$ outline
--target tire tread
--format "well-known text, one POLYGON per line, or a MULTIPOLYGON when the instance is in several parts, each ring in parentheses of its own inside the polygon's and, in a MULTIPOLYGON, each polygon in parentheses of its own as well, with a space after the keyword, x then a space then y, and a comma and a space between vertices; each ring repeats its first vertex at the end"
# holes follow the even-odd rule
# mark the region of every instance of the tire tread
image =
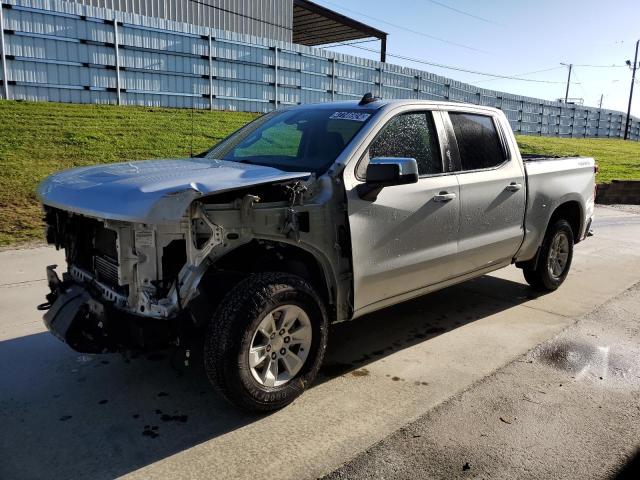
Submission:
POLYGON ((242 408, 259 412, 264 412, 282 408, 294 399, 287 397, 275 402, 261 402, 248 396, 242 389, 241 382, 234 378, 234 374, 240 367, 235 356, 228 353, 238 350, 247 326, 248 319, 259 314, 275 295, 284 291, 303 292, 315 300, 322 316, 321 334, 323 337, 313 360, 315 364, 307 376, 308 382, 301 382, 301 387, 295 398, 315 378, 326 349, 327 316, 322 302, 311 286, 303 279, 291 274, 279 272, 253 273, 240 282, 225 296, 215 312, 209 324, 205 340, 204 353, 205 371, 210 382, 223 397, 242 408))
POLYGON ((569 223, 564 219, 557 219, 554 223, 550 225, 545 234, 537 262, 523 266, 523 272, 526 282, 533 288, 540 291, 554 291, 563 283, 567 276, 571 266, 573 254, 574 239, 572 229, 569 223), (567 233, 569 240, 569 253, 568 262, 562 275, 559 281, 552 279, 547 270, 546 265, 547 256, 550 244, 556 233, 562 229, 567 233))

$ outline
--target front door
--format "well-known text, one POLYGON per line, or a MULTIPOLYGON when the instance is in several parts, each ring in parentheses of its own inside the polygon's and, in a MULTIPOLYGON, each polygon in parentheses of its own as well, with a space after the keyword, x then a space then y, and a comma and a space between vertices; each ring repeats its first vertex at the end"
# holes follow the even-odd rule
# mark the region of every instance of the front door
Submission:
POLYGON ((444 136, 439 112, 421 111, 410 111, 392 117, 376 135, 355 168, 354 175, 359 180, 364 180, 369 159, 376 157, 403 157, 416 158, 420 176, 418 183, 384 188, 373 202, 359 198, 355 188, 348 190, 348 211, 353 251, 354 291, 354 312, 372 310, 393 302, 400 295, 409 296, 423 288, 450 278, 456 274, 450 267, 451 260, 457 253, 457 238, 459 226, 459 191, 456 175, 443 168, 442 153, 447 154, 446 146, 438 141, 444 136))

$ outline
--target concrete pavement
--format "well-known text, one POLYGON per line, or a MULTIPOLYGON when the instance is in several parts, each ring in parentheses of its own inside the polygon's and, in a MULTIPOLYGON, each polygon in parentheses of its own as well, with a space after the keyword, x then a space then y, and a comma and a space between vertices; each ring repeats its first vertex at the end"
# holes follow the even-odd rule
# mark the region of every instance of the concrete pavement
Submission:
POLYGON ((45 300, 44 265, 63 262, 60 253, 47 248, 0 252, 0 385, 0 417, 3 427, 0 437, 0 478, 110 478, 129 474, 133 478, 261 478, 267 472, 277 472, 278 478, 313 478, 328 473, 376 443, 565 329, 582 316, 640 281, 640 216, 612 209, 597 208, 596 236, 577 246, 571 275, 559 291, 538 298, 524 283, 520 271, 512 267, 333 328, 328 357, 321 380, 292 405, 269 416, 249 416, 228 406, 210 390, 199 364, 185 369, 180 353, 128 359, 118 355, 94 356, 76 354, 45 331, 35 305, 45 300))
POLYGON ((599 308, 555 337, 488 377, 472 388, 456 396, 384 440, 327 476, 325 480, 477 478, 506 479, 585 479, 614 478, 618 480, 637 478, 640 473, 640 312, 640 283, 599 308))

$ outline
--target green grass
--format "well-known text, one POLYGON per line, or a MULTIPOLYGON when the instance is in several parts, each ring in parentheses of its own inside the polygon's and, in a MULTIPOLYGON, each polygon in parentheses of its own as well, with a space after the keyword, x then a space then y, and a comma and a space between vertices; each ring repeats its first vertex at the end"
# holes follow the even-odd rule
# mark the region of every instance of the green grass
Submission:
MULTIPOLYGON (((35 195, 36 186, 46 176, 57 171, 78 166, 141 159, 189 157, 191 148, 192 134, 192 112, 188 110, 129 107, 0 101, 0 245, 16 244, 43 238, 40 206, 35 195)), ((257 116, 252 113, 195 111, 193 115, 193 153, 199 153, 257 116)))
MULTIPOLYGON (((54 172, 78 166, 140 159, 188 157, 191 149, 192 112, 188 110, 130 107, 0 101, 0 246, 17 244, 42 239, 41 209, 35 194, 36 185, 45 177, 54 172)), ((600 165, 599 182, 607 182, 613 179, 640 179, 640 143, 598 139, 567 139, 520 136, 518 140, 523 152, 559 155, 579 155, 594 156, 600 165)), ((194 116, 193 153, 201 152, 257 115, 249 113, 195 111, 194 116)))
POLYGON ((615 179, 625 180, 634 179, 640 179, 640 142, 634 141, 626 141, 619 139, 610 139, 594 138, 588 139, 529 136, 517 136, 517 140, 522 153, 527 154, 536 153, 534 154, 565 156, 583 156, 594 157, 599 167, 597 178, 597 183, 608 183, 615 179))

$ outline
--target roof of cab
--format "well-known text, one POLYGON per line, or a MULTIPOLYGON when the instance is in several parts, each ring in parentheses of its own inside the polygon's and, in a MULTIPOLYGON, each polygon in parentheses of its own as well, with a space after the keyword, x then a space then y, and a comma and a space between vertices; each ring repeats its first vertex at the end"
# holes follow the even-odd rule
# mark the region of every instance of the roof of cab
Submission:
POLYGON ((471 107, 482 110, 500 112, 497 108, 487 106, 468 103, 417 99, 381 99, 377 98, 374 101, 361 105, 358 100, 348 101, 327 102, 297 105, 289 108, 300 109, 308 108, 321 109, 341 109, 374 110, 378 110, 383 107, 388 106, 416 105, 423 104, 426 106, 457 107, 471 107))
POLYGON ((345 109, 376 110, 389 103, 389 101, 378 99, 373 102, 362 105, 357 100, 349 101, 343 101, 327 102, 304 104, 298 105, 290 108, 301 109, 307 108, 322 109, 333 109, 333 110, 342 108, 345 109))

